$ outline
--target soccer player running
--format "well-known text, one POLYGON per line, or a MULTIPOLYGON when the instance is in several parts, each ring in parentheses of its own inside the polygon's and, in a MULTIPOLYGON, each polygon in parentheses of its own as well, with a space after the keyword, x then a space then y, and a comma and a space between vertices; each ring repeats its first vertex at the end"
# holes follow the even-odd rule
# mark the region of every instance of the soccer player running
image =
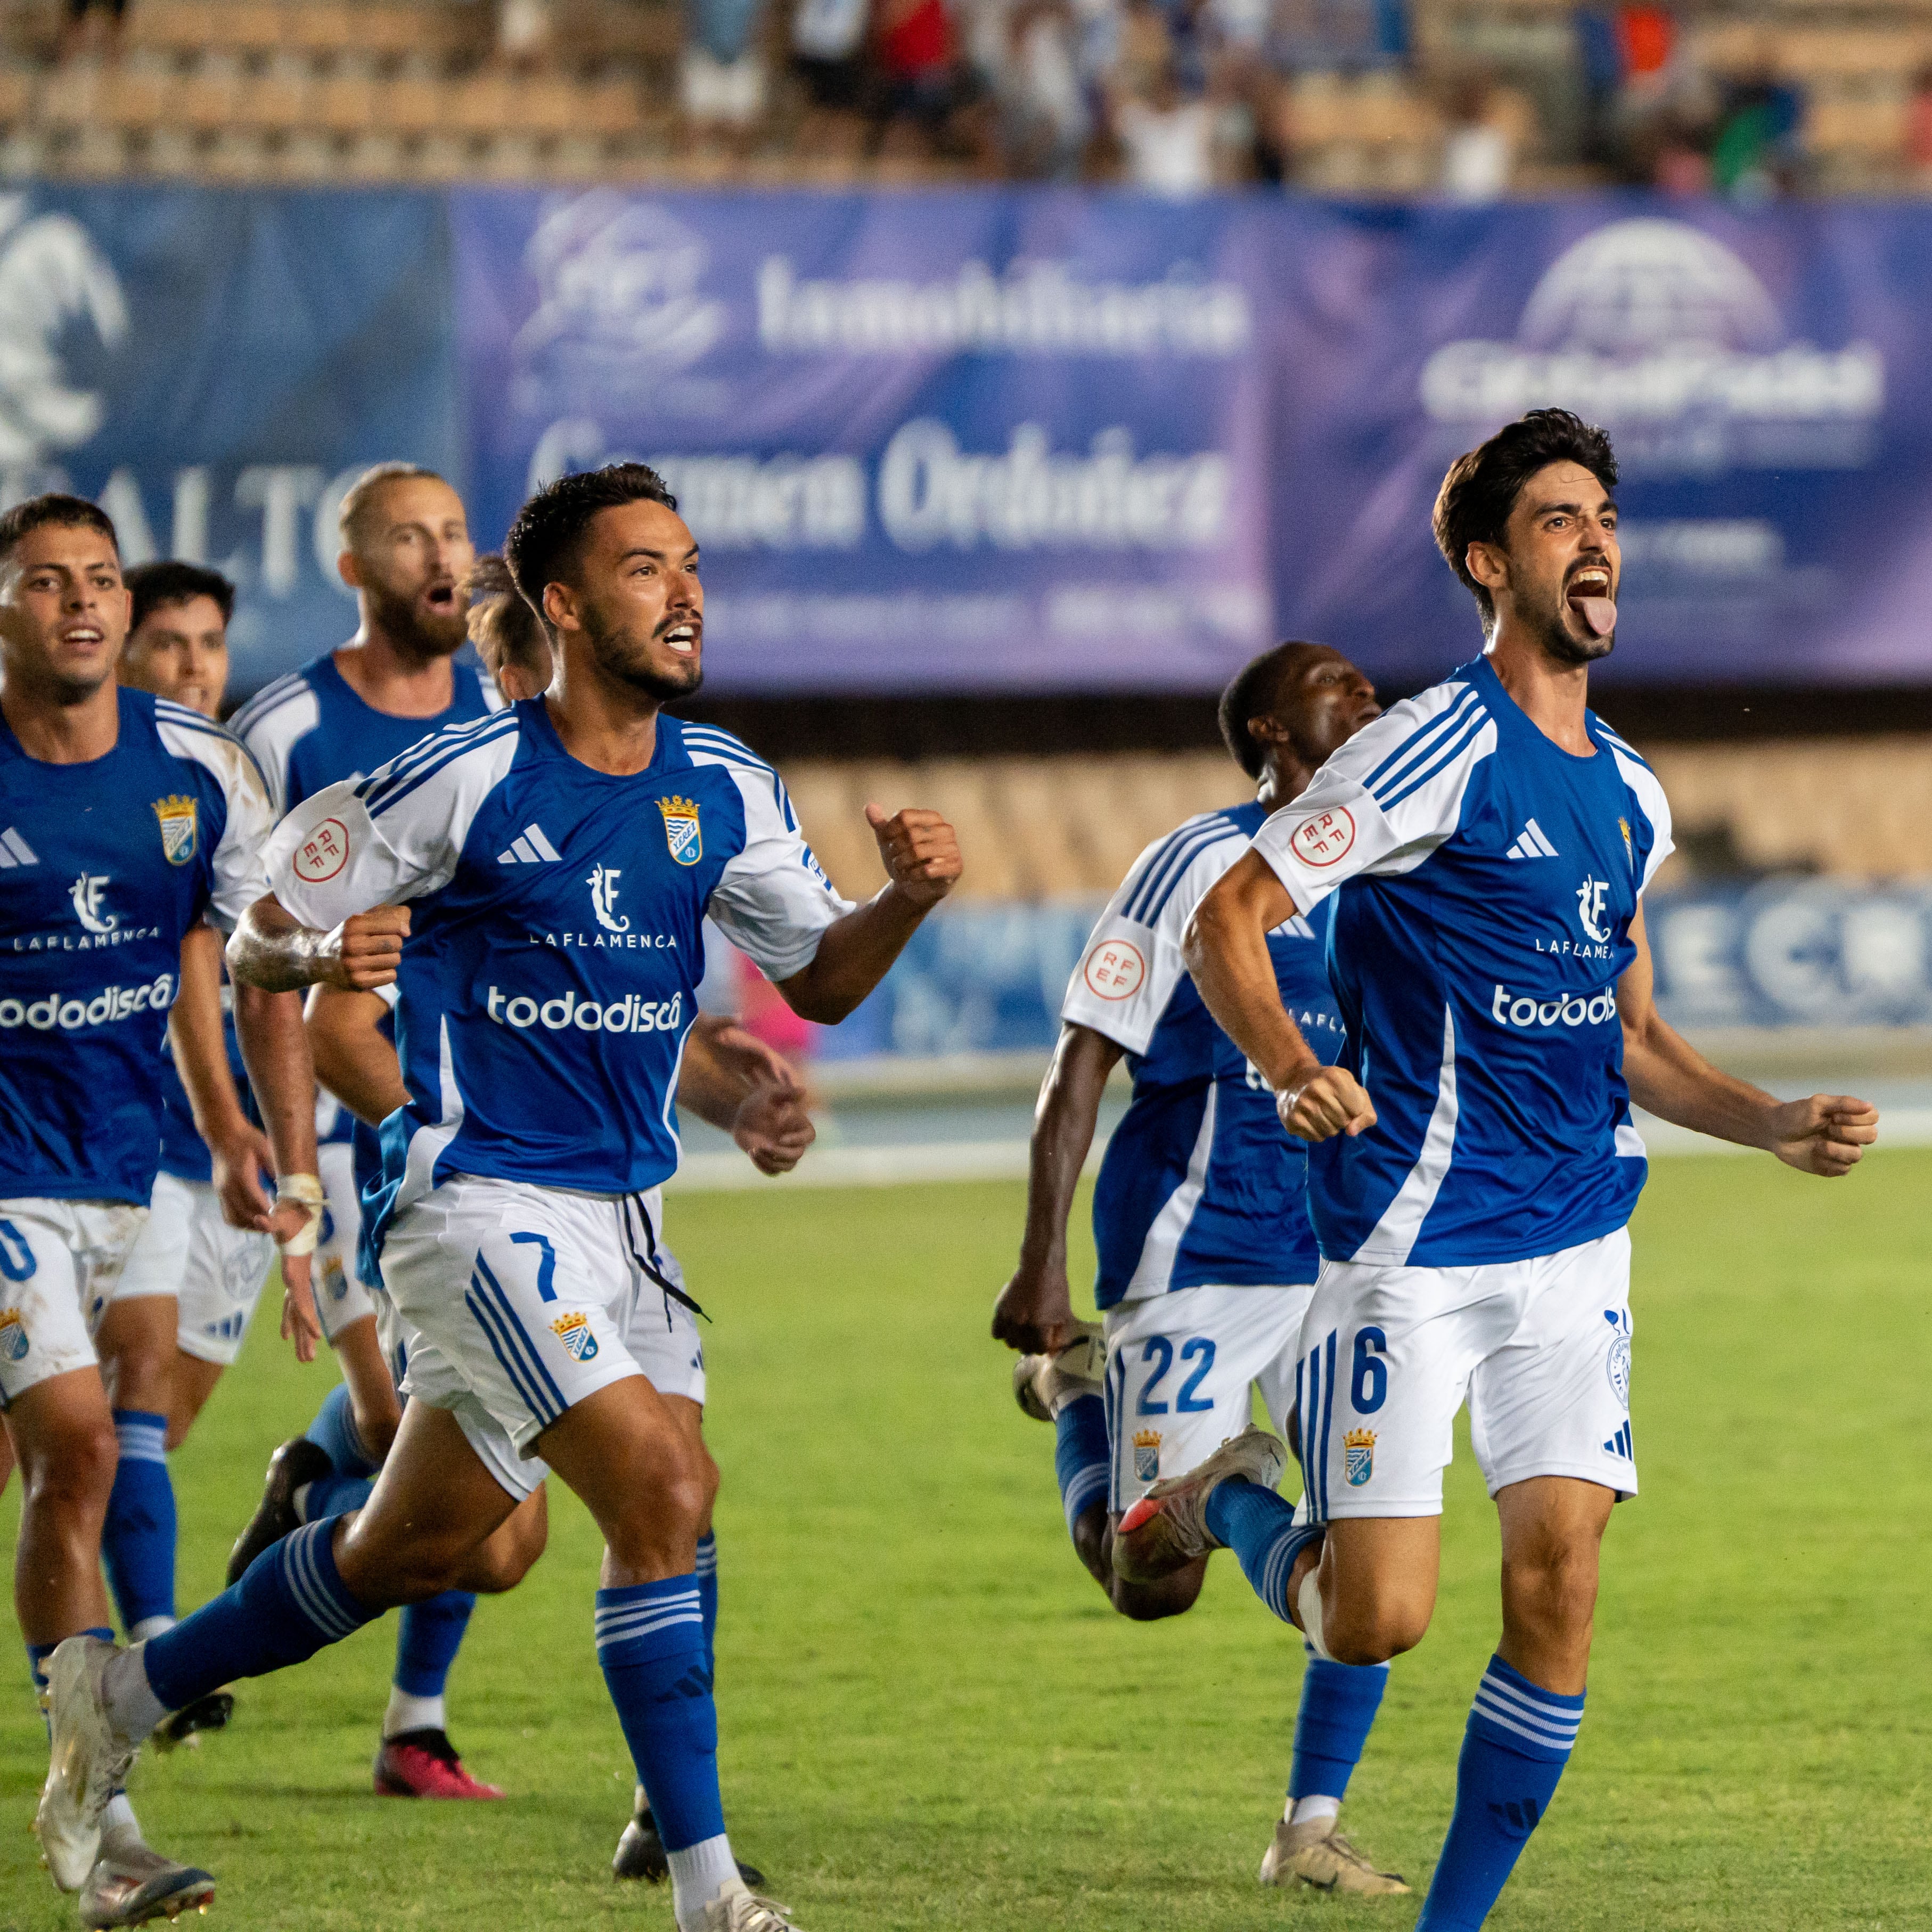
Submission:
MULTIPOLYGON (((232 726, 263 768, 278 814, 289 813, 328 784, 367 775, 439 728, 490 716, 498 701, 470 665, 453 661, 467 638, 463 580, 473 557, 463 503, 442 477, 413 465, 392 462, 372 466, 350 488, 340 507, 340 576, 357 593, 360 625, 348 644, 268 685, 236 715, 232 726)), ((318 1314, 344 1375, 304 1435, 282 1444, 271 1459, 262 1505, 234 1546, 230 1580, 296 1521, 296 1493, 309 1490, 317 1514, 334 1514, 335 1485, 358 1498, 380 1466, 400 1419, 394 1377, 378 1335, 376 1303, 358 1267, 360 1210, 355 1178, 358 1138, 366 1166, 379 1162, 373 1132, 326 1096, 320 1167, 328 1212, 315 1297, 318 1314)), ((435 1602, 410 1605, 399 1620, 395 1667, 372 1777, 379 1795, 484 1799, 502 1793, 470 1774, 447 1735, 446 1683, 475 1604, 472 1594, 458 1590, 435 1602)), ((540 1526, 525 1526, 542 1549, 540 1526)))
POLYGON ((1270 818, 1195 914, 1184 952, 1205 1003, 1260 1071, 1288 1132, 1310 1143, 1310 1202, 1324 1264, 1302 1334, 1296 1384, 1308 1519, 1298 1525, 1280 1498, 1216 1462, 1156 1486, 1121 1525, 1115 1560, 1144 1572, 1231 1546, 1263 1600, 1328 1656, 1370 1664, 1414 1646, 1430 1623, 1438 1582, 1442 1484, 1457 1409, 1468 1401, 1473 1444, 1502 1520, 1502 1639, 1476 1691, 1460 1760, 1455 1808, 1418 1932, 1465 1932, 1480 1924, 1552 1797, 1581 1724, 1601 1538, 1615 1502, 1637 1492, 1630 1416, 1629 1216, 1647 1171, 1631 1106, 1827 1178, 1844 1174, 1876 1138, 1876 1110, 1861 1100, 1820 1094, 1786 1103, 1710 1066, 1660 1018, 1640 897, 1672 846, 1667 803, 1650 767, 1586 706, 1588 668, 1612 648, 1620 572, 1614 457, 1606 436, 1566 411, 1544 409, 1514 422, 1450 466, 1435 507, 1436 540, 1481 613, 1485 653, 1371 725, 1332 757, 1301 798, 1270 818), (1333 901, 1330 973, 1348 1036, 1340 1062, 1326 1067, 1281 1002, 1265 935, 1333 901))
MULTIPOLYGON (((238 742, 196 711, 116 684, 131 610, 111 520, 82 499, 47 494, 0 515, 0 1392, 23 1476, 15 1604, 37 1688, 62 1640, 110 1636, 100 1570, 102 1525, 117 1494, 121 1519, 143 1509, 172 1518, 164 1464, 140 1452, 166 1428, 166 1360, 176 1337, 172 1302, 136 1298, 136 1317, 160 1313, 147 1349, 148 1322, 118 1316, 116 1288, 148 1212, 160 1153, 163 1035, 169 1030, 221 1198, 236 1220, 266 1235, 313 1233, 313 1211, 298 1201, 268 1202, 259 1176, 268 1148, 241 1114, 226 1061, 219 998, 220 939, 206 920, 232 926, 258 895, 271 812, 259 772, 238 742), (118 1356, 98 1355, 88 1332, 96 1318, 122 1346, 118 1356), (159 1478, 130 1492, 128 1470, 159 1478), (135 1454, 116 1448, 139 1432, 135 1454)), ((52 1875, 94 1927, 138 1924, 212 1897, 212 1879, 146 1846, 116 1774, 92 1793, 103 1830, 43 1840, 52 1875)), ((267 1117, 281 1195, 314 1181, 313 1095, 296 1000, 248 988, 236 1000, 237 1028, 267 1117)), ((290 1257, 286 1324, 307 1315, 307 1262, 290 1257)), ((212 1682, 170 1709, 178 1712, 220 1688, 212 1682)), ((124 1546, 114 1566, 127 1602, 124 1546)))
MULTIPOLYGON (((1234 1466, 1271 1490, 1286 1461, 1274 1438, 1248 1429, 1252 1388, 1281 1428, 1292 1404, 1298 1342, 1319 1261, 1305 1202, 1306 1150, 1282 1135, 1270 1091, 1204 1007, 1181 960, 1181 940, 1194 910, 1270 815, 1301 794, 1330 754, 1381 713, 1370 681, 1333 649, 1292 641, 1255 658, 1222 693, 1219 722, 1229 752, 1259 788, 1251 803, 1194 817, 1142 854, 1098 921, 1063 1004, 1061 1035, 1035 1114, 1025 1233, 1018 1266, 995 1304, 994 1336, 1027 1352, 1013 1371, 1022 1409, 1055 1426, 1057 1472, 1075 1550, 1120 1612, 1143 1620, 1178 1614, 1193 1605, 1205 1576, 1207 1550, 1159 1577, 1130 1579, 1113 1562, 1114 1526, 1161 1474, 1190 1468, 1232 1438, 1234 1466), (1133 1100, 1107 1147, 1093 1199, 1102 1329, 1075 1320, 1066 1269, 1066 1223, 1108 1074, 1124 1052, 1134 1075, 1133 1100)), ((1372 1866, 1337 1830, 1339 1810, 1386 1685, 1386 1666, 1358 1669, 1311 1654, 1304 1680, 1286 1807, 1262 1864, 1261 1881, 1358 1893, 1406 1893, 1406 1885, 1372 1866)), ((1266 937, 1269 966, 1282 1000, 1324 1061, 1342 1050, 1342 1025, 1326 978, 1327 908, 1289 918, 1266 937)))
POLYGON ((562 478, 524 506, 506 546, 520 589, 543 610, 560 664, 548 695, 436 738, 359 783, 331 786, 295 812, 268 843, 270 888, 238 932, 230 963, 253 984, 400 987, 396 1034, 411 1102, 382 1132, 386 1192, 373 1232, 407 1350, 409 1406, 375 1492, 360 1513, 309 1524, 260 1556, 236 1586, 171 1630, 123 1652, 89 1635, 59 1653, 52 1762, 38 1816, 44 1837, 79 1857, 97 1832, 104 1797, 163 1712, 230 1680, 296 1664, 395 1605, 442 1592, 551 1467, 586 1504, 607 1541, 595 1622, 599 1664, 664 1840, 682 1932, 781 1932, 786 1919, 740 1880, 723 1828, 695 1551, 706 1484, 689 1436, 638 1368, 626 1336, 678 1298, 658 1262, 658 1186, 676 1166, 672 1089, 702 968, 700 924, 707 911, 807 1018, 836 1023, 872 988, 960 871, 952 831, 932 812, 868 810, 889 883, 856 909, 825 882, 776 776, 728 735, 660 715, 700 682, 704 614, 696 547, 656 473, 629 464, 562 478))

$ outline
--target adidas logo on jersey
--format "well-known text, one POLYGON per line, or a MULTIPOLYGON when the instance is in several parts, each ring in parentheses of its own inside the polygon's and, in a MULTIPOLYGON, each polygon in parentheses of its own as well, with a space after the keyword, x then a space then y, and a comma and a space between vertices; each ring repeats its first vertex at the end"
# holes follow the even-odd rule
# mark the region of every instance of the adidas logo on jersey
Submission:
POLYGON ((10 869, 21 866, 36 865, 39 862, 37 854, 15 829, 10 826, 0 832, 0 869, 10 869))
POLYGON ((499 864, 558 862, 562 856, 554 847, 538 825, 533 822, 525 827, 507 849, 498 854, 499 864))
POLYGON ((1516 841, 1508 849, 1505 856, 1511 860, 1559 856, 1556 848, 1532 818, 1528 820, 1516 841))

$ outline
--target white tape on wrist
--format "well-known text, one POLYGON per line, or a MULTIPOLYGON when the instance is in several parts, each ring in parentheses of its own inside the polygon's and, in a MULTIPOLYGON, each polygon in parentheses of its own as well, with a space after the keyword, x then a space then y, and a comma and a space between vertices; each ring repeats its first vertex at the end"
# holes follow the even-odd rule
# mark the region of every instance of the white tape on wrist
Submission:
POLYGON ((280 1244, 284 1255, 297 1258, 312 1254, 318 1244, 326 1196, 319 1176, 313 1174, 294 1174, 280 1177, 277 1187, 276 1206, 297 1204, 308 1210, 302 1228, 280 1244))

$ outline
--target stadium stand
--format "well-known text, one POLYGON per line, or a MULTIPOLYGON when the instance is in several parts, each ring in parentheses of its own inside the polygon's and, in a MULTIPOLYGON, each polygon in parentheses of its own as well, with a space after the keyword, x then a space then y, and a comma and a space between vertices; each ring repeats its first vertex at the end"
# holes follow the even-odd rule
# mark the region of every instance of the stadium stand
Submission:
MULTIPOLYGON (((915 796, 948 814, 971 858, 961 896, 1010 902, 1106 896, 1144 845, 1190 814, 1240 802, 1250 790, 1224 754, 1205 752, 1169 754, 787 764, 784 774, 829 873, 848 895, 874 892, 884 878, 862 817, 868 799, 894 808, 915 796)), ((1660 890, 1699 879, 1789 871, 1872 878, 1932 873, 1932 741, 1904 736, 1649 746, 1648 754, 1672 801, 1680 851, 1660 878, 1660 890)))
POLYGON ((1076 9, 1054 0, 806 0, 744 9, 644 0, 132 0, 118 31, 63 22, 64 9, 32 0, 0 23, 0 177, 185 178, 271 182, 505 179, 907 181, 980 178, 1120 178, 1173 194, 1252 178, 1348 196, 1443 192, 1469 200, 1622 182, 1739 194, 1922 190, 1932 183, 1932 20, 1914 0, 1770 0, 1752 8, 1574 6, 1550 0, 1238 0, 1162 9, 1144 0, 1076 9))

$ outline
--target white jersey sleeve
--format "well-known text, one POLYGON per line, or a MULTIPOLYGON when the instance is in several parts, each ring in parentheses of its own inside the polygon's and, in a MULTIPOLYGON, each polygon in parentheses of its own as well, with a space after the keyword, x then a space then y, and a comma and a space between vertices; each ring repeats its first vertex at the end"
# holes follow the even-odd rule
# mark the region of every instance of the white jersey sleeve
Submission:
POLYGON ((295 744, 316 727, 320 717, 320 701, 304 672, 298 670, 271 682, 234 715, 232 728, 250 752, 266 779, 273 810, 278 819, 288 810, 288 770, 295 744))
POLYGON ((854 908, 832 886, 805 839, 785 787, 777 773, 728 734, 709 727, 684 726, 683 747, 694 764, 724 765, 738 785, 745 815, 745 847, 726 862, 706 908, 710 919, 776 983, 809 964, 826 929, 854 908))
POLYGON ((268 886, 284 908, 304 926, 326 932, 359 911, 424 896, 449 883, 478 808, 511 767, 519 736, 516 713, 503 712, 436 733, 366 778, 344 781, 314 794, 284 819, 268 841, 266 859, 268 886))
POLYGON ((1647 890, 1660 865, 1674 850, 1672 816, 1666 794, 1654 771, 1635 749, 1598 721, 1603 738, 1608 745, 1624 780, 1652 829, 1652 843, 1646 858, 1643 874, 1638 886, 1640 896, 1647 890))
POLYGON ((225 932, 231 932, 248 908, 267 890, 263 856, 275 819, 262 772, 241 742, 194 711, 163 699, 156 700, 155 722, 159 738, 171 754, 198 764, 211 773, 220 787, 226 802, 225 822, 212 855, 208 920, 225 932))
POLYGON ((1093 930, 1063 1001, 1061 1021, 1088 1027, 1135 1054, 1144 1052, 1185 970, 1180 947, 1188 922, 1200 900, 1247 848, 1246 834, 1226 813, 1203 813, 1145 849, 1114 893, 1093 930))
POLYGON ((1304 915, 1352 876, 1406 873, 1420 865, 1457 830, 1469 782, 1478 766, 1497 748, 1497 728, 1473 686, 1452 681, 1398 704, 1335 752, 1300 796, 1267 819, 1254 837, 1253 848, 1276 872, 1304 915))

